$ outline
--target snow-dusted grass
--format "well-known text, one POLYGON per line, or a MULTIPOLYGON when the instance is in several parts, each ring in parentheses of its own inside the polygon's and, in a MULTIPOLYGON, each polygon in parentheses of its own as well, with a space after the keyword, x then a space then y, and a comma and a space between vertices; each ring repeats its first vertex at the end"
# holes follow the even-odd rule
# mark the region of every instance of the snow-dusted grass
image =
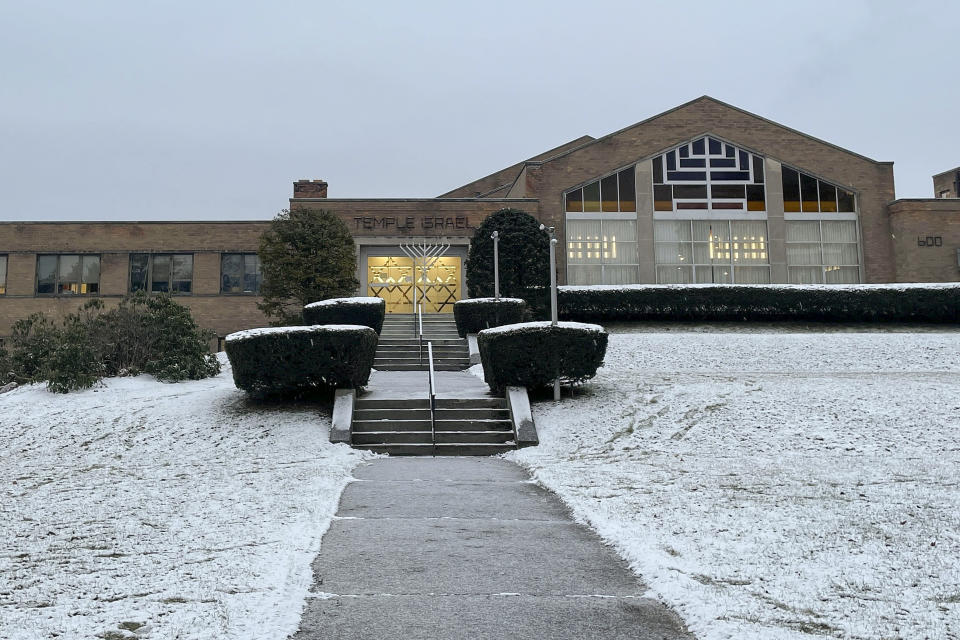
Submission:
POLYGON ((871 638, 959 638, 960 629, 960 333, 948 331, 863 333, 778 331, 768 327, 746 332, 674 326, 671 331, 612 327, 605 368, 572 400, 536 402, 533 409, 542 445, 510 454, 621 552, 655 594, 673 606, 700 639, 871 638))
POLYGON ((251 405, 233 384, 229 364, 213 379, 164 385, 147 376, 109 380, 100 388, 62 396, 35 385, 0 395, 0 622, 0 639, 135 637, 127 629, 141 623, 140 634, 150 638, 284 638, 296 629, 311 576, 310 565, 352 469, 366 455, 328 441, 329 415, 320 415, 318 407, 289 408, 251 405))

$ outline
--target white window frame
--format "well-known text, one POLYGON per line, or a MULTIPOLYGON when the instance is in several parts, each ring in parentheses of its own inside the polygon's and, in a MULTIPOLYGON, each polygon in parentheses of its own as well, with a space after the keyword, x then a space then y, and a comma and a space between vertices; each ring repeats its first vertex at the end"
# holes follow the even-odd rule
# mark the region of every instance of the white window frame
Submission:
MULTIPOLYGON (((809 268, 820 267, 821 273, 821 281, 817 284, 834 284, 826 282, 827 267, 846 268, 856 267, 858 271, 857 284, 863 283, 863 265, 862 240, 859 223, 856 214, 815 214, 811 213, 804 214, 795 214, 789 218, 785 218, 785 222, 818 222, 820 264, 806 265, 790 265, 789 260, 789 253, 785 249, 792 244, 812 244, 808 242, 789 242, 784 234, 785 262, 787 274, 787 283, 791 282, 790 273, 790 268, 809 268), (823 257, 823 221, 855 221, 857 254, 858 258, 858 264, 825 265, 823 257)), ((830 244, 851 244, 849 243, 826 243, 830 244)))
MULTIPOLYGON (((758 250, 765 253, 766 263, 736 263, 733 257, 734 249, 730 249, 731 256, 728 261, 720 262, 700 263, 696 261, 696 245, 705 243, 694 238, 694 222, 725 222, 727 229, 727 236, 733 244, 732 223, 751 221, 753 220, 739 216, 733 219, 729 218, 718 219, 701 217, 696 219, 678 218, 665 219, 664 221, 679 221, 688 222, 691 240, 679 242, 666 242, 654 240, 654 267, 656 280, 660 284, 659 267, 689 267, 691 271, 691 283, 705 284, 697 280, 697 268, 710 269, 711 277, 710 283, 716 283, 713 279, 713 269, 729 267, 730 271, 730 282, 725 284, 738 284, 736 277, 736 267, 766 268, 768 275, 767 281, 771 281, 769 224, 767 222, 767 232, 763 241, 763 247, 758 250), (662 263, 656 261, 657 245, 670 245, 683 244, 689 245, 691 262, 662 263)), ((653 236, 656 238, 656 229, 653 236)))

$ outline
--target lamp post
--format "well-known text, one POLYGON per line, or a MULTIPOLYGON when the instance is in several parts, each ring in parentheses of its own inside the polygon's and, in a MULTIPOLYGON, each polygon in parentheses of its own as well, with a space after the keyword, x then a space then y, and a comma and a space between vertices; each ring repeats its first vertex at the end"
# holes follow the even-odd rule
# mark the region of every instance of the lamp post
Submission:
POLYGON ((496 301, 499 302, 500 296, 498 254, 499 231, 497 230, 492 233, 491 237, 494 243, 494 275, 495 297, 496 301))
MULTIPOLYGON (((551 326, 556 326, 558 322, 557 297, 556 258, 556 250, 557 240, 554 227, 547 227, 541 223, 540 230, 546 232, 550 239, 550 285, 551 307, 551 326)), ((560 380, 558 375, 554 382, 554 401, 560 401, 560 380)))

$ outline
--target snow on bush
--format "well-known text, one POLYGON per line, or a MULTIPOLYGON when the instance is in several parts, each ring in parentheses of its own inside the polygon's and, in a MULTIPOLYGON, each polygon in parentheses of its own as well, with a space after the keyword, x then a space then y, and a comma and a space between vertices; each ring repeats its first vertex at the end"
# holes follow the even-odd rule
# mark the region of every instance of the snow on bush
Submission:
POLYGON ((476 337, 486 382, 494 393, 502 393, 507 386, 520 386, 532 389, 550 386, 557 377, 573 382, 581 382, 593 377, 603 361, 607 345, 607 333, 598 325, 564 322, 553 325, 549 322, 532 322, 501 326, 481 331, 476 337))
POLYGON ((226 371, 210 379, 161 385, 149 376, 106 380, 104 387, 60 397, 34 384, 0 395, 0 485, 3 489, 0 537, 5 543, 0 562, 0 636, 6 639, 132 637, 134 626, 143 637, 212 640, 222 638, 283 639, 296 630, 312 576, 310 567, 352 468, 368 455, 328 441, 329 418, 313 406, 251 406, 226 371))
POLYGON ((868 285, 609 285, 561 287, 558 294, 558 310, 560 318, 593 321, 677 320, 740 321, 798 320, 832 322, 903 322, 960 324, 960 284, 868 285))
POLYGON ((228 335, 225 341, 225 349, 232 366, 234 381, 237 387, 254 394, 275 395, 294 395, 315 390, 327 390, 339 387, 358 388, 367 385, 378 341, 376 332, 370 327, 358 325, 314 325, 301 327, 276 327, 248 330, 228 335))
POLYGON ((473 298, 457 301, 454 305, 454 316, 459 335, 464 338, 468 334, 475 333, 488 328, 522 322, 526 309, 526 302, 521 298, 473 298))
POLYGON ((311 303, 304 307, 303 314, 304 322, 309 325, 328 324, 359 324, 373 328, 379 335, 381 331, 385 315, 385 300, 378 297, 352 297, 350 298, 337 298, 311 303))
POLYGON ((576 513, 616 547, 655 594, 675 608, 700 640, 740 639, 775 640, 832 637, 875 639, 960 637, 960 448, 956 445, 960 405, 960 332, 858 333, 787 333, 765 328, 727 332, 701 327, 686 331, 673 326, 656 333, 612 332, 605 365, 574 399, 533 405, 541 445, 508 455, 531 470, 536 481, 559 494, 576 513))

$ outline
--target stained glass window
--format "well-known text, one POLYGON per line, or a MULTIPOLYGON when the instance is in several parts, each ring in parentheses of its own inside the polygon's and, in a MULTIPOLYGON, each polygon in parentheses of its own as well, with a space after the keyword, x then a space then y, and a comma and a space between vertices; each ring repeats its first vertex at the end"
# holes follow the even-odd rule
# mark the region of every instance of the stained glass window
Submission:
POLYGON ((855 213, 855 196, 852 192, 789 167, 783 165, 782 172, 782 182, 784 198, 784 212, 827 213, 855 213))
POLYGON ((566 193, 565 211, 570 212, 636 212, 635 166, 631 166, 622 170, 599 179, 566 193))
POLYGON ((763 165, 762 158, 723 141, 705 136, 653 158, 654 211, 714 210, 729 213, 766 210, 763 165))

